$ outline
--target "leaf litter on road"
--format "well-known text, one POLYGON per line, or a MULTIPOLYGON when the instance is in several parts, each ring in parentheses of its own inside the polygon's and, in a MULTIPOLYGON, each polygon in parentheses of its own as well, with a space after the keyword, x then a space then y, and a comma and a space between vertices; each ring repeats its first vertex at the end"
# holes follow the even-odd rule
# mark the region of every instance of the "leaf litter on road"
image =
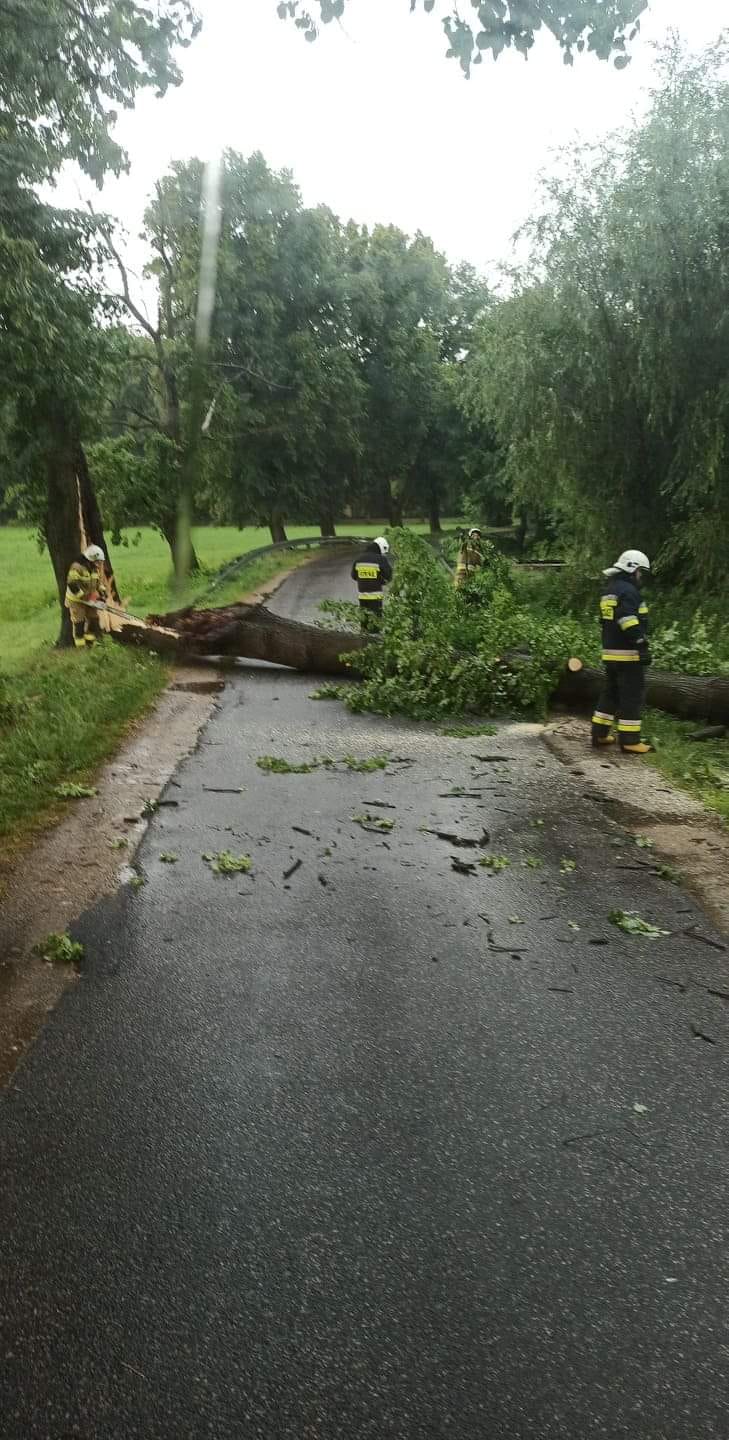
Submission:
POLYGON ((651 939, 655 939, 668 936, 671 932, 643 919, 636 911, 612 910, 608 916, 611 922, 626 933, 651 939))
POLYGON ((251 871, 253 862, 249 855, 234 856, 228 849, 215 853, 204 853, 202 857, 203 861, 208 864, 215 874, 226 876, 230 876, 234 874, 247 873, 251 871))
POLYGON ((361 828, 375 832, 385 832, 389 833, 393 830, 395 822, 393 820, 365 812, 358 815, 351 815, 350 820, 360 826, 361 828))
POLYGON ((511 861, 506 855, 496 855, 494 854, 481 857, 478 862, 479 866, 494 872, 502 871, 511 866, 511 861))

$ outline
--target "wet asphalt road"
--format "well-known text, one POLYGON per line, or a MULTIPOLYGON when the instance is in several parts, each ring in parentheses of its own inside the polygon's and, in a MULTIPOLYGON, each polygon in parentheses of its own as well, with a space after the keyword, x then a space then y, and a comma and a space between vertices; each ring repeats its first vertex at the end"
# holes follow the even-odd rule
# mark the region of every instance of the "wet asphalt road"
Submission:
MULTIPOLYGON (((701 1440, 729 1435, 727 1296, 728 1036, 728 955, 681 933, 693 924, 712 934, 692 899, 646 872, 616 868, 636 861, 636 848, 590 804, 529 726, 502 726, 497 737, 461 740, 312 701, 307 678, 260 668, 234 674, 198 750, 182 767, 140 853, 147 884, 87 914, 76 929, 89 954, 83 981, 65 997, 0 1103, 0 1436, 98 1440, 291 1437, 313 1440, 437 1437, 525 1440, 701 1440), (256 757, 368 756, 390 754, 387 773, 321 769, 294 777, 261 774, 256 757), (613 908, 636 909, 674 934, 655 941, 627 937, 607 921, 613 908), (224 849, 253 856, 251 876, 215 877, 200 855, 224 849), (485 853, 508 856, 509 868, 460 875, 450 865, 485 853), (485 851, 457 848, 420 827, 490 838, 485 851), (395 820, 392 833, 369 833, 351 819, 366 812, 395 820)), ((346 594, 342 560, 297 573, 276 599, 279 609, 301 614, 322 594, 346 594)))

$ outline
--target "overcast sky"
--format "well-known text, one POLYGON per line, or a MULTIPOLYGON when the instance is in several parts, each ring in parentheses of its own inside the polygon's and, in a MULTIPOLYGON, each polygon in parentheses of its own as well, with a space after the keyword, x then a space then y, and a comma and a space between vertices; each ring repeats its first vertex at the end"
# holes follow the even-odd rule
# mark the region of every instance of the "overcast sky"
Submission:
MULTIPOLYGON (((430 234, 452 260, 467 259, 484 271, 509 256, 509 237, 530 212, 538 173, 550 165, 550 151, 577 136, 596 137, 627 121, 640 109, 653 64, 652 45, 676 27, 694 49, 714 41, 726 19, 726 0, 653 0, 630 66, 621 72, 588 56, 568 70, 550 37, 539 38, 528 61, 510 53, 475 70, 469 82, 444 55, 445 41, 436 17, 410 13, 408 0, 348 0, 345 22, 324 28, 316 45, 307 44, 295 28, 277 19, 275 0, 196 0, 204 22, 202 35, 182 57, 185 84, 161 101, 145 95, 133 113, 123 117, 117 131, 131 158, 130 176, 105 186, 103 204, 127 226, 135 259, 143 253, 135 240, 150 187, 174 158, 207 157, 221 143, 247 154, 259 148, 272 166, 291 168, 308 204, 326 203, 345 220, 394 222, 410 233, 418 229, 430 234)), ((76 182, 64 181, 59 199, 77 203, 76 182)))

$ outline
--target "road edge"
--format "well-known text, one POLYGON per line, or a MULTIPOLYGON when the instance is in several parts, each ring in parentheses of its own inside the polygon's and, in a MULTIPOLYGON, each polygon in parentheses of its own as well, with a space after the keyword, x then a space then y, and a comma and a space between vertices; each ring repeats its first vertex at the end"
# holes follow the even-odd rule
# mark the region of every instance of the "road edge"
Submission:
POLYGON ((729 834, 718 817, 693 796, 671 784, 662 773, 641 761, 592 751, 588 724, 583 716, 566 714, 551 718, 541 734, 549 751, 583 783, 584 798, 600 806, 604 814, 632 835, 645 838, 649 845, 636 851, 636 866, 675 871, 675 880, 697 898, 720 932, 729 937, 729 834))
MULTIPOLYGON (((193 663, 175 666, 169 681, 150 709, 133 725, 119 749, 102 764, 95 778, 97 796, 75 802, 67 814, 22 844, 3 874, 3 903, 0 918, 0 1087, 9 1081, 56 1004, 80 976, 73 966, 43 962, 32 949, 51 933, 69 929, 85 911, 133 879, 136 855, 148 828, 149 819, 182 762, 193 753, 217 705, 216 696, 225 686, 223 670, 207 657, 193 663), (93 851, 89 854, 89 834, 93 835, 93 851)), ((278 571, 258 589, 240 596, 241 603, 260 604, 271 598, 301 564, 278 571)))

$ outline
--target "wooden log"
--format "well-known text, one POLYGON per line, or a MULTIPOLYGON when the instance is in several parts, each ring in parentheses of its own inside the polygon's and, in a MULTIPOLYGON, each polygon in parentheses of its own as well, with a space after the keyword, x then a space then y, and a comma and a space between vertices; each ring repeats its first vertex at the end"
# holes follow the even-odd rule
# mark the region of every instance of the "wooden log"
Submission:
MULTIPOLYGON (((647 671, 647 705, 687 719, 702 719, 715 724, 729 722, 729 677, 701 677, 658 671, 652 668, 647 671)), ((565 668, 554 691, 554 699, 580 709, 592 707, 598 699, 603 681, 603 670, 584 666, 577 673, 565 668)))
POLYGON ((326 675, 350 675, 354 673, 341 659, 342 654, 359 652, 371 641, 365 635, 329 630, 295 621, 274 614, 262 605, 237 604, 227 607, 198 611, 192 608, 162 616, 150 616, 146 623, 119 623, 114 637, 124 643, 140 646, 164 655, 183 659, 192 655, 235 656, 260 660, 305 672, 326 675))

